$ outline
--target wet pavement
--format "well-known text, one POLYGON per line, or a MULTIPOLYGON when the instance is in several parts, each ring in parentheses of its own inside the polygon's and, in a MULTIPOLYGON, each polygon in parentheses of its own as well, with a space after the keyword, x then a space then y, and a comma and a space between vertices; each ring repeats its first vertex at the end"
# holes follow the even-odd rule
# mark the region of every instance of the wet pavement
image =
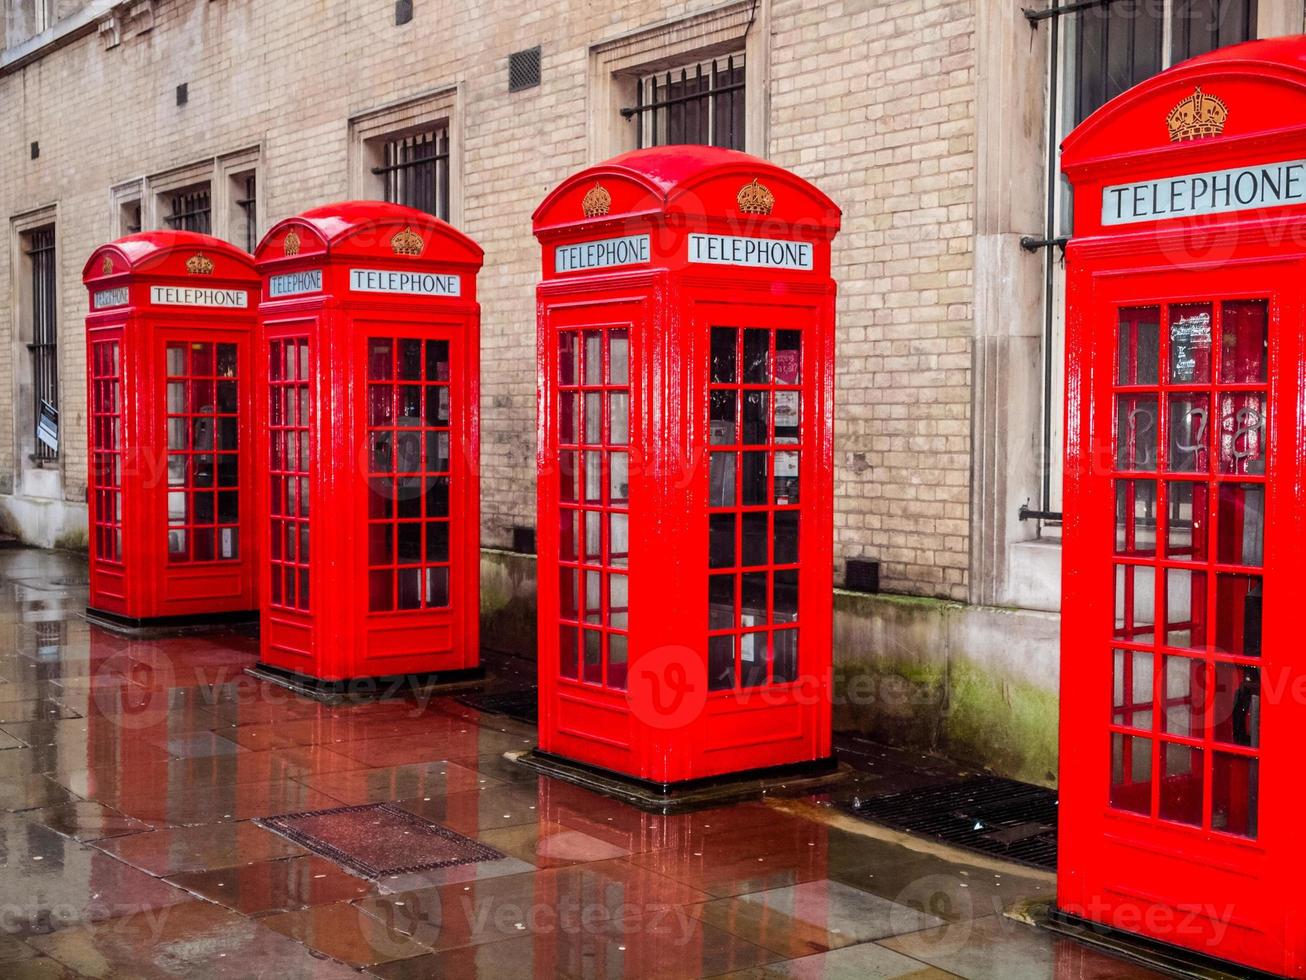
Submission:
MULTIPOLYGON (((0 551, 0 977, 325 977, 607 977, 998 978, 1136 978, 1156 975, 1014 920, 1004 910, 1052 891, 1051 876, 938 846, 850 819, 821 797, 753 802, 667 816, 650 814, 513 765, 503 754, 533 745, 531 726, 463 706, 451 697, 325 706, 243 674, 255 660, 256 639, 234 631, 130 640, 85 622, 85 560, 62 552, 0 551), (258 818, 295 812, 386 801, 488 845, 504 857, 368 881, 256 824, 258 818)), ((947 764, 907 765, 899 754, 862 743, 848 750, 861 770, 841 794, 947 777, 947 764)), ((491 671, 499 676, 530 672, 530 664, 496 658, 491 671)))

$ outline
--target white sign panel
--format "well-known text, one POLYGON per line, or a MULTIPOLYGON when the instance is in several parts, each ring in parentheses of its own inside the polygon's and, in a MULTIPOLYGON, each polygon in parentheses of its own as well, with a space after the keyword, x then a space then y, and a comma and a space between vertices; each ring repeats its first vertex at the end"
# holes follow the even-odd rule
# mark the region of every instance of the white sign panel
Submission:
POLYGON ((1184 217, 1237 212, 1306 203, 1306 159, 1182 175, 1155 180, 1108 186, 1103 190, 1102 221, 1105 226, 1184 217))
POLYGON ((350 290, 358 292, 384 292, 434 296, 456 297, 461 295, 461 279, 457 274, 441 274, 388 270, 362 269, 350 269, 350 290))
POLYGON ((650 237, 646 233, 557 246, 555 250, 555 271, 560 273, 615 266, 648 263, 650 256, 650 237))
POLYGON ((248 307, 248 292, 240 289, 227 289, 200 287, 161 286, 151 286, 151 302, 156 305, 177 305, 244 309, 248 307))
POLYGON ((719 264, 803 270, 813 270, 813 248, 811 243, 786 240, 712 234, 693 233, 689 235, 688 258, 691 263, 719 264))
POLYGON ((129 300, 129 293, 128 288, 124 286, 110 289, 95 291, 93 295, 93 308, 97 310, 117 306, 126 305, 129 300))
POLYGON ((59 420, 58 411, 47 401, 43 399, 40 405, 36 435, 39 441, 49 448, 53 452, 58 453, 58 440, 59 420))
POLYGON ((273 275, 269 277, 268 284, 269 296, 275 298, 321 291, 323 279, 323 271, 319 269, 273 275))

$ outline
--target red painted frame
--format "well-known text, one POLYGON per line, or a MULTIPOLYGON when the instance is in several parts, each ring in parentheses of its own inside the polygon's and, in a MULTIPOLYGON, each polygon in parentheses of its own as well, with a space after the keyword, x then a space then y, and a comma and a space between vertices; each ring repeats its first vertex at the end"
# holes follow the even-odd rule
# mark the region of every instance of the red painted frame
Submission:
POLYGON ((832 457, 835 284, 830 275, 830 243, 841 223, 838 208, 810 184, 771 164, 732 150, 676 145, 628 153, 565 180, 536 210, 533 228, 544 249, 543 280, 538 289, 538 631, 541 751, 663 786, 764 768, 817 762, 831 757, 832 457), (719 452, 721 484, 742 495, 745 445, 709 442, 712 391, 735 404, 733 432, 740 440, 746 400, 766 394, 760 432, 748 440, 768 469, 751 485, 762 503, 709 507, 710 453, 719 452), (687 236, 696 233, 803 242, 812 250, 809 269, 690 263, 687 236), (555 247, 644 233, 649 236, 648 260, 589 270, 558 271, 555 247), (775 496, 777 456, 791 451, 773 440, 774 387, 790 384, 784 404, 801 406, 798 457, 799 504, 775 496), (612 402, 602 409, 602 430, 585 433, 586 396, 607 393, 629 391, 628 444, 612 447, 612 402), (718 543, 734 560, 718 570, 717 628, 709 642, 709 553, 713 513, 718 543), (770 513, 798 515, 798 555, 775 555, 770 513), (734 381, 710 381, 714 327, 723 352, 729 337, 737 343, 734 381), (607 374, 584 379, 586 332, 608 336, 600 350, 607 374), (566 384, 559 360, 570 353, 565 336, 580 333, 580 384, 566 384), (628 337, 628 381, 613 381, 613 337, 628 337), (756 382, 742 377, 744 338, 757 341, 756 382), (589 463, 601 462, 602 500, 587 501, 589 463), (767 532, 760 554, 755 536, 742 539, 745 512, 767 532), (628 514, 628 554, 613 556, 622 514, 628 514), (763 213, 741 212, 741 202, 771 192, 763 213), (628 499, 613 498, 626 459, 628 499), (560 415, 573 393, 581 397, 567 426, 560 415), (787 669, 786 643, 797 636, 796 665, 787 669), (598 513, 598 537, 588 536, 586 512, 598 513), (800 355, 776 355, 799 337, 800 355), (717 686, 709 680, 709 665, 720 667, 717 686), (621 603, 619 581, 624 572, 628 599, 621 603), (617 530, 606 514, 616 506, 617 530))
POLYGON ((158 231, 133 235, 99 247, 90 256, 82 272, 90 303, 86 324, 88 449, 87 483, 91 611, 131 621, 191 619, 251 611, 257 607, 258 544, 254 526, 250 361, 259 284, 251 256, 217 239, 197 233, 158 231), (169 526, 169 434, 188 445, 177 461, 190 460, 181 475, 192 485, 210 488, 184 497, 188 527, 169 526), (220 377, 216 363, 200 379, 168 378, 169 346, 187 352, 200 346, 216 357, 216 345, 234 349, 235 359, 225 356, 220 377), (176 296, 194 298, 198 289, 245 297, 245 307, 154 303, 153 286, 192 291, 176 296), (221 559, 222 545, 216 543, 213 559, 170 548, 171 535, 195 541, 198 523, 211 528, 235 557, 221 559), (204 497, 212 511, 197 518, 199 497, 204 497), (219 500, 226 520, 216 519, 219 500), (196 471, 207 458, 208 474, 196 471), (236 512, 227 510, 235 492, 236 512), (217 459, 228 461, 218 473, 217 459), (223 404, 214 400, 221 387, 223 404), (215 496, 220 481, 227 489, 215 496))
POLYGON ((1302 579, 1298 557, 1306 547, 1306 456, 1301 452, 1306 370, 1302 333, 1306 206, 1298 204, 1223 214, 1104 225, 1103 190, 1114 185, 1306 158, 1306 38, 1242 44, 1189 61, 1123 94, 1082 124, 1064 143, 1063 166, 1075 190, 1075 236, 1068 246, 1066 458, 1062 633, 1059 907, 1063 912, 1234 963, 1292 977, 1306 977, 1306 926, 1297 894, 1304 860, 1296 825, 1305 797, 1293 752, 1303 713, 1299 627, 1293 597, 1302 579), (1171 143, 1166 116, 1198 87, 1229 110, 1223 134, 1171 143), (1241 366, 1258 355, 1257 307, 1264 300, 1268 332, 1263 379, 1241 366), (1261 565, 1244 544, 1257 519, 1247 504, 1262 487, 1261 565), (1262 586, 1259 647, 1253 640, 1257 618, 1248 601, 1258 578, 1262 586), (1240 716, 1233 685, 1248 696, 1240 716), (1259 704, 1259 731, 1247 719, 1259 704))
POLYGON ((475 278, 482 264, 482 249, 453 227, 421 211, 379 202, 348 202, 320 207, 279 223, 266 234, 255 254, 264 285, 256 353, 258 454, 266 482, 260 494, 259 523, 266 558, 261 567, 261 664, 324 682, 463 670, 479 665, 479 316, 475 278), (351 289, 351 269, 403 273, 403 286, 453 277, 460 283, 457 295, 351 289), (426 393, 433 392, 432 411, 439 413, 439 389, 448 390, 448 423, 428 424, 426 393), (384 590, 369 572, 372 564, 390 568, 388 600, 379 607, 384 590), (435 471, 440 434, 448 435, 447 466, 435 471), (411 392, 416 415, 399 416, 411 392), (392 420, 373 440, 373 421, 392 420), (445 603, 435 591, 441 579, 449 592, 445 603), (292 290, 274 296, 273 279, 292 290), (293 348, 293 370, 284 355, 288 344, 293 348), (433 526, 449 529, 441 544, 433 526), (388 482, 376 468, 386 459, 388 482), (448 515, 429 519, 442 506, 448 515))

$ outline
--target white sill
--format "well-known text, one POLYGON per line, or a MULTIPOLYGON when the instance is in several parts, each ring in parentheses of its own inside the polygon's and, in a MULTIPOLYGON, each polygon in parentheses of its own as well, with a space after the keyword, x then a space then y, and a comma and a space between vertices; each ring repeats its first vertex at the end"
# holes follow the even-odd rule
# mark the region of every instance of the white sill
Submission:
POLYGON ((1027 609, 1059 613, 1061 602, 1061 542, 1059 538, 1041 538, 1013 543, 1009 546, 1006 596, 1002 597, 1005 604, 1027 609))

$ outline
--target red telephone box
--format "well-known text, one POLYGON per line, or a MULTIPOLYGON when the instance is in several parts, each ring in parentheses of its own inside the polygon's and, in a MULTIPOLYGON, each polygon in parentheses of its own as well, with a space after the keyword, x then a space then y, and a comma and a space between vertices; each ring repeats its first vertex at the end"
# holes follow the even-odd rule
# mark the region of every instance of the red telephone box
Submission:
POLYGON ((787 767, 818 769, 832 765, 830 700, 832 589, 832 424, 835 285, 830 275, 830 242, 839 227, 839 209, 807 181, 754 157, 708 146, 669 146, 630 152, 565 180, 536 210, 533 228, 543 247, 543 281, 538 288, 538 625, 540 712, 538 757, 581 763, 666 790, 701 778, 787 767))
POLYGON ((1299 892, 1306 856, 1298 831, 1305 793, 1295 746, 1306 718, 1296 592, 1306 547, 1306 482, 1303 300, 1306 250, 1306 38, 1251 42, 1193 59, 1125 93, 1088 119, 1065 140, 1062 160, 1075 192, 1075 236, 1068 246, 1067 384, 1061 728, 1059 909, 1069 915, 1275 974, 1306 977, 1306 909, 1299 892))
POLYGON ((249 616, 256 607, 256 540, 253 517, 249 370, 258 283, 251 256, 217 239, 189 232, 155 231, 128 236, 94 250, 82 275, 89 292, 86 343, 88 410, 88 498, 90 578, 89 613, 111 621, 134 626, 249 616))
POLYGON ((414 209, 377 202, 349 202, 321 207, 281 222, 267 233, 255 254, 264 289, 259 313, 258 372, 259 461, 267 468, 260 520, 263 537, 261 666, 326 685, 369 677, 440 674, 478 669, 479 557, 478 466, 479 409, 477 276, 483 250, 448 224, 414 209))

